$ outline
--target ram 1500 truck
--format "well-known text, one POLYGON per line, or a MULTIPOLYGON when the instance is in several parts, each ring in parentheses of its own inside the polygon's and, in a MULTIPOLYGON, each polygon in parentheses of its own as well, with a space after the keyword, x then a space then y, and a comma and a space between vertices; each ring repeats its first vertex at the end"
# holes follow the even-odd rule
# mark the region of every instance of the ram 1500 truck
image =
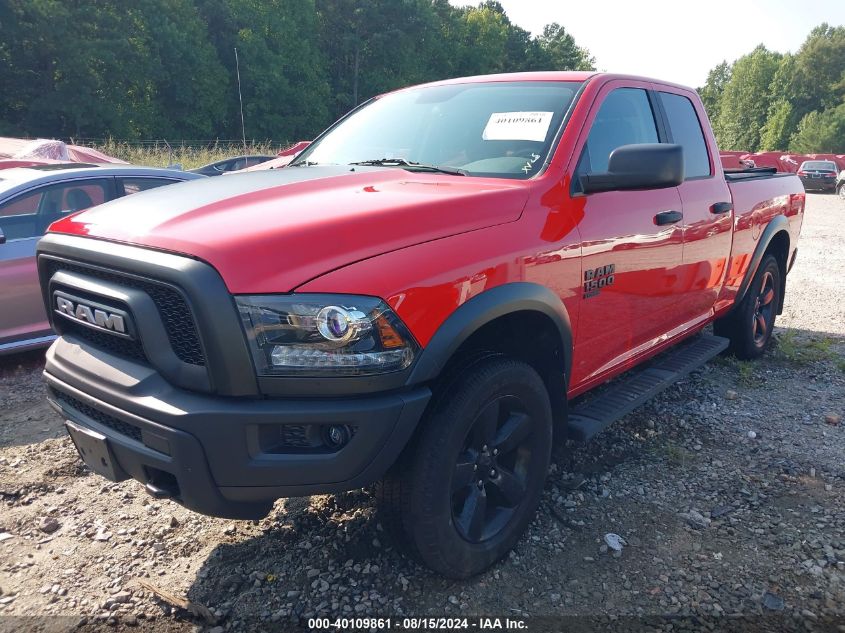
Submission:
POLYGON ((55 223, 39 245, 38 263, 45 302, 59 337, 48 352, 45 375, 49 396, 89 468, 113 480, 136 478, 154 495, 210 515, 239 518, 262 517, 278 498, 375 486, 389 524, 404 530, 404 542, 428 565, 446 576, 465 577, 481 571, 508 552, 535 514, 545 482, 555 424, 584 440, 728 346, 742 359, 762 354, 783 304, 785 278, 794 261, 806 197, 797 176, 758 170, 724 174, 711 128, 694 90, 645 78, 582 72, 548 72, 463 78, 403 89, 365 102, 324 132, 286 168, 176 185, 112 202, 55 223), (597 398, 581 395, 625 372, 597 398))

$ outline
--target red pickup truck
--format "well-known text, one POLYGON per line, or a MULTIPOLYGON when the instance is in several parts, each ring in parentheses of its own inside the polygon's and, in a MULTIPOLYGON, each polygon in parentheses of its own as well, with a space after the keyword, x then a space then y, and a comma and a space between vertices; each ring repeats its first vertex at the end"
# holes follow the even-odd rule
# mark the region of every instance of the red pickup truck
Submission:
POLYGON ((794 262, 806 195, 797 176, 758 169, 725 174, 701 101, 691 89, 643 78, 583 72, 546 72, 455 79, 396 91, 362 104, 319 136, 288 168, 171 186, 112 202, 55 223, 39 246, 38 262, 44 298, 59 338, 48 352, 45 373, 49 396, 89 468, 113 480, 135 477, 153 494, 210 515, 239 518, 262 517, 277 498, 349 490, 374 483, 389 523, 404 530, 406 544, 428 565, 446 576, 465 577, 481 571, 508 552, 536 513, 549 464, 554 426, 586 439, 728 346, 742 359, 761 355, 782 307, 786 275, 794 262), (581 395, 627 371, 597 399, 581 395))

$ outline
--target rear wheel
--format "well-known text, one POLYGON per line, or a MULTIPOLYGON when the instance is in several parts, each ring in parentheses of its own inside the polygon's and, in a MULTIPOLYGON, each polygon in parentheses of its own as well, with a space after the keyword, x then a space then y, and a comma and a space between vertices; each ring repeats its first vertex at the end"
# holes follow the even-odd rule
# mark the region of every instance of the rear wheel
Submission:
POLYGON ((763 259, 742 302, 730 315, 715 322, 714 329, 716 334, 730 339, 730 349, 739 359, 753 359, 762 355, 771 337, 774 327, 777 311, 781 297, 781 270, 776 258, 769 253, 763 259))
POLYGON ((429 567, 448 577, 465 578, 483 571, 511 549, 534 516, 541 496, 550 458, 552 435, 552 415, 548 394, 540 376, 527 364, 499 356, 482 360, 446 388, 428 419, 421 422, 422 430, 413 447, 408 460, 379 487, 379 495, 394 523, 400 525, 410 549, 429 567))

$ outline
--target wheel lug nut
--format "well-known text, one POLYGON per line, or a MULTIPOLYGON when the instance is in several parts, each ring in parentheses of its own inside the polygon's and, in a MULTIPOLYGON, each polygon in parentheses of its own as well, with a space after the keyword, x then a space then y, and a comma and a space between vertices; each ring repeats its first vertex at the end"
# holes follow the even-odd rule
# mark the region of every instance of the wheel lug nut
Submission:
POLYGON ((490 473, 490 477, 496 477, 496 473, 497 474, 495 470, 491 470, 490 473))
POLYGON ((473 470, 476 471, 478 470, 478 465, 476 464, 473 465, 473 470))
POLYGON ((494 456, 499 454, 497 453, 499 452, 497 448, 494 448, 492 453, 493 453, 494 456))
POLYGON ((478 488, 481 489, 483 488, 484 484, 483 480, 478 480, 477 485, 478 488))
POLYGON ((488 450, 488 446, 486 444, 482 446, 482 451, 485 452, 488 450))

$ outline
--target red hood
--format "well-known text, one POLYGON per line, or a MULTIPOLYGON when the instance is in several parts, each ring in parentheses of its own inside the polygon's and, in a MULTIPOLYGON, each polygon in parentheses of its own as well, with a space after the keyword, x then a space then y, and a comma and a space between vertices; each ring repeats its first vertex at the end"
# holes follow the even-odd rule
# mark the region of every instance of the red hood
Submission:
POLYGON ((168 186, 119 199, 59 221, 49 231, 95 237, 187 254, 209 262, 218 270, 232 293, 263 293, 286 292, 330 270, 403 247, 515 220, 520 216, 529 194, 524 181, 411 173, 401 169, 336 166, 290 168, 198 180, 168 186))

